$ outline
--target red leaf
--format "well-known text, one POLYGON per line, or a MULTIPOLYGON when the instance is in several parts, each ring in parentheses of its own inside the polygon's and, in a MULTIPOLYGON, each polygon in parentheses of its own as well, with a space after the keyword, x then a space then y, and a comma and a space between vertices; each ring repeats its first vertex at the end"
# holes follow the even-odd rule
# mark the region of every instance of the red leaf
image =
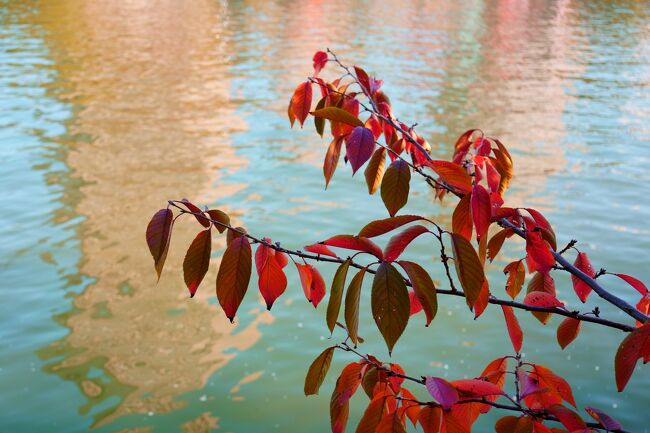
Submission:
POLYGON ((523 341, 523 333, 516 317, 514 314, 512 307, 505 305, 501 305, 505 319, 508 332, 515 352, 520 353, 523 341))
POLYGON ((382 200, 391 217, 395 215, 407 202, 409 193, 411 175, 409 166, 404 160, 398 159, 390 164, 385 173, 381 183, 381 190, 380 192, 382 200))
MULTIPOLYGON (((573 286, 576 293, 579 299, 584 303, 592 290, 592 288, 585 282, 579 278, 574 275, 571 275, 573 286)), ((587 254, 583 252, 579 252, 575 261, 574 266, 592 278, 595 274, 594 270, 588 258, 587 254)))
POLYGON ((260 244, 256 253, 256 265, 259 277, 258 282, 259 290, 263 297, 266 303, 267 309, 270 310, 273 304, 278 297, 283 294, 286 289, 287 283, 287 278, 278 262, 272 249, 260 244), (263 258, 258 262, 258 256, 263 258), (257 253, 261 251, 261 255, 257 253))
POLYGON ((460 166, 451 162, 440 160, 432 160, 427 163, 440 177, 443 181, 460 192, 461 193, 466 194, 470 192, 472 188, 472 183, 471 178, 463 167, 460 166))
POLYGON ((557 330, 557 340, 562 349, 563 349, 576 339, 580 331, 581 324, 580 320, 568 317, 562 321, 557 330))
MULTIPOLYGON (((556 293, 554 281, 549 272, 547 273, 536 272, 529 282, 527 290, 528 293, 535 292, 543 292, 551 294, 555 297, 556 293)), ((546 324, 551 317, 551 313, 539 312, 534 311, 532 313, 541 323, 546 324)))
POLYGON ((246 292, 250 278, 252 263, 252 257, 251 248, 248 239, 243 235, 232 240, 227 247, 222 259, 217 278, 216 291, 219 302, 229 320, 232 322, 246 292))
POLYGON ((422 427, 424 433, 439 433, 442 425, 442 409, 438 407, 425 406, 421 409, 419 414, 418 421, 422 427))
POLYGON ((566 401, 575 407, 576 403, 570 386, 566 380, 554 373, 549 369, 543 366, 536 364, 532 364, 533 370, 530 375, 532 379, 538 382, 540 386, 549 388, 551 394, 555 394, 562 400, 566 401))
POLYGON ((346 154, 352 168, 353 174, 371 157, 374 151, 375 147, 374 135, 370 129, 361 126, 357 126, 352 131, 345 139, 346 145, 346 154))
POLYGON ((409 296, 410 306, 409 315, 411 316, 418 313, 423 309, 422 305, 417 296, 413 290, 409 290, 409 296))
POLYGON ((210 226, 210 221, 204 216, 204 212, 197 206, 190 202, 185 198, 183 198, 180 203, 182 203, 194 216, 198 222, 206 228, 210 226))
POLYGON ((311 270, 311 266, 307 264, 301 264, 296 262, 295 264, 298 271, 301 283, 306 299, 311 302, 312 279, 313 279, 311 270))
POLYGON ((618 273, 614 273, 616 274, 613 274, 627 282, 630 285, 638 291, 643 295, 645 295, 649 293, 648 289, 644 283, 637 279, 631 276, 624 274, 618 273))
POLYGON ((361 364, 354 362, 345 367, 337 380, 335 388, 330 401, 330 416, 332 433, 343 433, 346 427, 349 413, 349 399, 353 396, 361 381, 361 364))
POLYGON ((504 391, 498 386, 488 381, 479 379, 462 379, 460 380, 452 381, 451 384, 459 393, 461 399, 470 398, 480 398, 490 396, 505 395, 504 391))
POLYGON ((385 248, 384 253, 384 260, 391 262, 396 260, 406 248, 414 239, 423 234, 429 232, 428 228, 421 225, 416 225, 408 228, 391 238, 385 248))
POLYGON ((320 243, 316 243, 311 245, 305 246, 305 250, 312 253, 321 255, 330 256, 336 258, 337 258, 337 255, 325 245, 324 245, 320 243))
POLYGON ((306 81, 298 85, 293 94, 290 105, 290 111, 303 127, 303 125, 305 120, 310 112, 312 100, 312 87, 310 82, 306 81))
POLYGON ((146 240, 151 254, 153 258, 156 271, 159 279, 164 265, 168 250, 172 231, 173 219, 173 212, 169 209, 161 209, 153 215, 147 227, 146 234, 146 240))
POLYGON ((477 239, 479 240, 486 235, 491 221, 491 205, 489 193, 487 191, 483 186, 477 184, 472 187, 471 199, 470 200, 472 217, 477 234, 477 239))
POLYGON ((554 295, 548 293, 535 291, 528 294, 524 299, 523 303, 527 305, 535 306, 540 307, 562 307, 565 305, 557 299, 554 295))
POLYGON ((211 230, 202 230, 195 238, 188 249, 184 259, 183 266, 184 280, 192 298, 194 296, 209 267, 209 263, 211 250, 211 230))
POLYGON ((538 211, 534 209, 530 208, 526 208, 538 227, 548 234, 549 239, 547 239, 551 245, 555 249, 556 247, 556 237, 553 229, 551 225, 545 217, 538 211))
POLYGON ((558 404, 549 407, 547 410, 556 417, 557 417, 561 424, 570 431, 573 432, 577 430, 581 430, 586 428, 586 425, 580 416, 576 413, 570 409, 558 404))
POLYGON ((472 237, 473 229, 470 205, 470 195, 465 195, 459 201, 452 215, 452 231, 457 234, 465 238, 466 240, 470 241, 472 237))
POLYGON ((372 254, 378 258, 383 260, 383 254, 380 248, 374 243, 367 238, 351 235, 339 235, 329 238, 321 243, 329 246, 365 252, 372 254))
POLYGON ((623 391, 633 372, 636 364, 639 358, 645 358, 644 363, 650 355, 650 320, 643 325, 627 335, 618 348, 615 359, 615 372, 617 387, 619 392, 623 391))
POLYGON ((425 218, 417 215, 400 215, 370 222, 360 230, 358 236, 368 238, 379 236, 409 223, 420 220, 425 220, 425 218))
POLYGON ((309 264, 303 265, 296 263, 304 292, 307 299, 316 308, 324 297, 326 292, 325 282, 318 270, 309 264))
POLYGON ((435 377, 427 377, 425 380, 426 387, 431 396, 440 404, 443 409, 448 410, 460 399, 457 391, 452 384, 441 378, 435 377))
POLYGON ((328 59, 328 56, 326 52, 321 51, 317 51, 313 56, 313 60, 314 74, 318 75, 320 71, 324 68, 327 63, 328 59))
POLYGON ((613 431, 622 430, 621 424, 610 416, 601 410, 591 406, 585 406, 584 408, 587 413, 593 418, 601 424, 605 429, 609 431, 613 431))
POLYGON ((473 307, 475 315, 475 320, 484 312, 487 307, 489 303, 490 292, 489 289, 489 283, 487 279, 485 279, 481 288, 480 294, 473 307))
POLYGON ((529 265, 531 271, 548 272, 556 262, 547 243, 543 240, 541 232, 536 230, 526 230, 526 249, 529 261, 529 265))

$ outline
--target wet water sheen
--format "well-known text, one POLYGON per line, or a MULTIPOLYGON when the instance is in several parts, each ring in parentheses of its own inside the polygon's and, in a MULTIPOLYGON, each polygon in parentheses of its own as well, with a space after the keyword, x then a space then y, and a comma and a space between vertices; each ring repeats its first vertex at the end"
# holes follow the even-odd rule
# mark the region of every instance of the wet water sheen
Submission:
MULTIPOLYGON (((299 2, 130 0, 117 2, 62 0, 0 2, 0 189, 3 199, 0 227, 0 424, 1 432, 174 432, 326 431, 331 378, 325 383, 322 397, 303 398, 302 379, 309 361, 328 344, 323 305, 315 313, 305 302, 293 271, 288 291, 269 314, 252 290, 242 305, 239 324, 231 326, 216 305, 213 288, 215 265, 194 301, 188 299, 181 277, 182 254, 198 227, 190 221, 178 223, 165 274, 157 285, 143 237, 147 219, 170 198, 185 198, 229 210, 249 230, 297 248, 333 234, 356 232, 366 221, 386 215, 377 197, 367 197, 362 176, 352 178, 343 166, 325 192, 320 167, 326 145, 309 129, 290 131, 285 112, 290 91, 309 71, 312 52, 329 45, 343 58, 380 76, 400 118, 419 123, 419 131, 432 143, 436 156, 447 157, 455 137, 469 127, 480 127, 511 147, 517 174, 506 203, 535 206, 546 212, 563 242, 576 237, 597 264, 650 281, 647 189, 650 136, 650 6, 647 2, 541 1, 380 2, 310 1, 299 2)), ((611 364, 621 333, 586 325, 579 339, 564 352, 555 343, 556 318, 546 328, 522 314, 525 357, 567 375, 580 403, 601 407, 636 432, 646 431, 650 369, 639 369, 624 394, 616 394, 611 364)), ((456 378, 474 376, 509 347, 500 311, 491 307, 476 323, 461 302, 442 298, 438 319, 426 330, 420 315, 413 318, 393 357, 412 372, 456 378)), ((437 205, 423 183, 414 181, 408 211, 448 221, 450 208, 437 205)), ((444 281, 425 240, 416 242, 407 256, 426 262, 437 280, 444 281)), ((369 337, 365 350, 388 358, 365 309, 360 332, 369 337)), ((618 295, 636 303, 634 291, 615 281, 606 281, 618 295)), ((516 246, 493 266, 497 294, 501 267, 518 253, 516 246)), ((559 294, 577 308, 568 279, 558 279, 559 294)), ((493 414, 479 423, 481 432, 492 430, 493 414)), ((354 398, 352 419, 359 415, 364 398, 354 398)), ((624 321, 620 314, 604 306, 602 314, 624 321)), ((342 355, 335 360, 335 369, 352 360, 342 355)), ((334 269, 322 267, 328 279, 334 269)))

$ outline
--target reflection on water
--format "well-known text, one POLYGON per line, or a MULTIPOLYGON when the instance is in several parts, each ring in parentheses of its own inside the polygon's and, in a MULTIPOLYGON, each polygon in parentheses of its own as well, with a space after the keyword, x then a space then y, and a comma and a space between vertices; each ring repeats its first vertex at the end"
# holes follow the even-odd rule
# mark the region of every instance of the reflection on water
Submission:
MULTIPOLYGON (((242 323, 232 328, 217 307, 213 294, 214 266, 195 300, 188 300, 181 278, 181 257, 197 228, 190 221, 178 224, 166 270, 157 286, 143 236, 149 216, 169 198, 191 197, 194 201, 224 205, 253 231, 298 247, 333 233, 355 232, 366 220, 385 216, 374 198, 364 196, 362 182, 340 170, 326 193, 319 174, 324 147, 311 131, 289 131, 285 115, 287 96, 309 70, 312 52, 324 46, 380 75, 403 121, 415 121, 440 156, 448 156, 450 143, 465 129, 477 126, 511 146, 518 172, 508 205, 533 204, 547 210, 562 232, 590 241, 596 259, 646 279, 644 253, 650 245, 638 219, 650 217, 650 210, 638 203, 642 180, 647 181, 650 55, 648 14, 641 2, 520 1, 406 2, 377 2, 372 5, 335 1, 278 2, 158 1, 92 2, 67 0, 2 3, 1 108, 5 113, 0 151, 8 162, 0 168, 0 186, 9 203, 0 233, 0 275, 9 287, 0 290, 0 337, 9 344, 11 355, 2 354, 0 403, 16 407, 0 418, 0 426, 12 430, 83 431, 90 427, 105 431, 222 431, 325 430, 326 399, 305 399, 301 394, 303 368, 326 340, 320 309, 316 314, 302 301, 294 275, 283 306, 269 315, 251 292, 243 306, 242 323), (576 209, 584 209, 588 219, 575 221, 576 209), (41 405, 44 419, 29 417, 41 405), (614 217, 610 207, 627 209, 614 217), (611 246, 622 254, 613 259, 611 246)), ((553 328, 539 329, 524 319, 528 351, 539 361, 570 376, 583 402, 610 409, 631 428, 646 426, 634 417, 650 379, 640 374, 622 397, 613 393, 610 354, 618 335, 588 328, 569 351, 539 350, 553 338, 553 328)), ((473 375, 497 355, 490 347, 505 347, 500 316, 487 312, 479 325, 454 301, 442 301, 440 323, 427 330, 412 324, 401 346, 413 348, 407 367, 451 377, 473 375), (431 347, 419 343, 433 334, 437 336, 431 347)), ((448 211, 431 208, 425 186, 414 184, 409 210, 448 219, 448 211)), ((414 257, 430 257, 425 244, 415 245, 414 257)), ((368 350, 383 353, 382 343, 370 341, 368 350)), ((361 328, 370 330, 371 318, 364 317, 361 328)))

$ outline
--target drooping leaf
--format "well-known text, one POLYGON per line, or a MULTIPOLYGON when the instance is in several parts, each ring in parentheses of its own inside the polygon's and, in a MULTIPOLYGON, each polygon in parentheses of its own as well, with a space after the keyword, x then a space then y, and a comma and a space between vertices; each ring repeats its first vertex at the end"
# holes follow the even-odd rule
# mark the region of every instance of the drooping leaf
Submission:
POLYGON ((373 221, 362 228, 358 235, 361 237, 370 238, 382 235, 402 226, 418 220, 423 220, 426 218, 416 215, 401 215, 373 221))
POLYGON ((206 212, 213 221, 213 226, 220 232, 218 233, 223 233, 230 224, 230 217, 224 212, 218 209, 211 209, 206 212))
POLYGON ((338 317, 342 300, 345 282, 350 263, 349 259, 340 265, 335 274, 331 285, 329 302, 328 303, 326 317, 327 325, 331 333, 333 333, 338 317))
MULTIPOLYGON (((532 277, 528 284, 527 291, 528 294, 534 292, 543 292, 551 294, 554 298, 556 295, 556 291, 554 281, 550 273, 546 273, 536 272, 532 277)), ((551 313, 541 312, 531 312, 541 323, 546 324, 551 317, 551 313)))
POLYGON ((328 61, 328 56, 326 52, 321 51, 317 51, 313 56, 313 60, 314 74, 318 75, 320 71, 324 68, 328 61))
POLYGON ((480 296, 485 278, 484 272, 478 255, 468 240, 457 234, 452 234, 451 238, 454 257, 454 262, 459 280, 464 292, 468 306, 472 308, 480 296))
POLYGON ((402 260, 397 263, 403 268, 412 284, 415 294, 426 314, 426 322, 425 326, 428 326, 435 317, 438 308, 437 301, 437 292, 433 282, 426 270, 416 263, 402 260))
POLYGON ((252 254, 250 245, 248 240, 244 235, 232 240, 225 250, 216 280, 216 291, 218 300, 228 319, 232 322, 247 290, 250 278, 252 265, 252 254))
POLYGON ((514 262, 509 263, 504 269, 504 271, 508 276, 505 289, 509 296, 513 299, 519 294, 523 285, 525 278, 525 268, 522 259, 514 262))
POLYGON ((258 284, 259 290, 263 297, 266 303, 267 310, 270 310, 276 299, 283 294, 287 286, 287 278, 277 260, 273 250, 265 245, 259 244, 256 254, 256 265, 258 273, 258 284))
MULTIPOLYGON (((541 387, 545 387, 549 389, 551 394, 556 394, 561 399, 576 407, 576 403, 570 386, 567 381, 544 366, 537 364, 530 365, 533 369, 530 374, 531 378, 538 383, 541 387)), ((548 396, 549 392, 547 392, 545 396, 548 396)))
POLYGON ((403 417, 401 417, 397 411, 391 413, 384 416, 377 427, 375 433, 407 433, 404 421, 402 421, 403 417))
POLYGON ((505 305, 501 305, 505 319, 508 332, 515 352, 520 353, 523 340, 523 333, 520 326, 518 321, 513 311, 512 307, 505 305))
POLYGON ((318 269, 309 264, 308 265, 312 278, 310 295, 311 293, 310 301, 314 307, 317 307, 324 297, 326 293, 326 285, 324 280, 318 269))
POLYGON ((584 408, 586 412, 608 431, 613 431, 622 430, 622 426, 619 422, 603 411, 597 408, 590 406, 585 406, 584 408))
POLYGON ((231 229, 227 229, 226 236, 226 244, 229 245, 233 240, 243 236, 247 233, 246 229, 240 226, 231 229))
POLYGON ((480 239, 486 235, 491 221, 491 205, 490 196, 487 190, 481 185, 477 184, 472 187, 472 191, 470 201, 472 218, 477 235, 477 239, 480 239))
POLYGON ((458 164, 442 160, 433 160, 428 162, 428 164, 440 177, 444 182, 458 191, 463 194, 471 193, 472 185, 472 181, 466 170, 458 164))
POLYGON ((503 229, 498 232, 493 236, 490 239, 487 245, 487 256, 491 262, 495 259, 501 249, 504 242, 507 237, 511 236, 513 230, 509 229, 503 229))
POLYGON ((154 261, 154 265, 159 279, 164 265, 168 250, 172 231, 173 219, 173 212, 169 209, 161 209, 153 215, 147 227, 146 234, 146 239, 149 249, 154 261))
POLYGON ((555 404, 547 408, 548 411, 558 419, 563 426, 572 432, 581 430, 586 428, 586 424, 579 415, 570 409, 563 406, 559 404, 555 404))
POLYGON ((511 157, 505 146, 497 139, 495 141, 497 145, 497 149, 493 149, 496 159, 495 167, 500 175, 500 182, 498 192, 501 196, 505 192, 514 173, 513 166, 513 162, 511 157))
POLYGON ((445 410, 449 410, 452 406, 458 402, 459 398, 458 392, 451 383, 442 378, 429 376, 425 380, 425 384, 429 393, 441 406, 445 410))
POLYGON ((370 401, 368 406, 364 412, 354 433, 375 433, 382 419, 387 412, 386 401, 388 396, 380 395, 370 401))
POLYGON ((364 172, 364 174, 368 188, 369 194, 374 194, 378 188, 383 177, 386 157, 385 158, 386 151, 384 147, 379 147, 374 152, 364 172))
POLYGON ((337 235, 321 242, 324 244, 329 246, 365 252, 369 253, 380 259, 383 259, 383 253, 379 247, 373 242, 366 238, 352 235, 337 235))
POLYGON ((359 126, 354 128, 350 134, 345 138, 346 148, 346 155, 352 167, 353 174, 367 161, 370 159, 375 149, 375 145, 374 136, 371 130, 362 126, 359 126))
POLYGON ((643 358, 646 363, 650 357, 650 320, 644 324, 627 335, 618 348, 615 358, 615 372, 617 388, 619 392, 623 391, 633 372, 638 359, 643 358))
POLYGON ((358 343, 359 304, 360 298, 360 293, 364 276, 367 268, 363 268, 355 275, 350 283, 346 294, 344 314, 346 327, 351 340, 356 347, 358 343))
POLYGON ((306 81, 298 85, 293 94, 290 105, 290 110, 302 127, 311 109, 312 97, 312 87, 310 82, 306 81))
MULTIPOLYGON (((572 274, 571 276, 574 289, 579 299, 584 303, 591 292, 592 288, 585 282, 581 279, 572 274)), ((579 252, 575 261, 574 266, 592 278, 596 274, 592 266, 586 253, 582 252, 579 252)))
POLYGON ((465 194, 459 201, 452 215, 452 231, 470 241, 471 241, 473 230, 472 218, 470 204, 470 196, 465 194))
POLYGON ((576 339, 580 331, 581 321, 577 319, 570 317, 566 317, 561 323, 558 327, 557 332, 557 340, 561 348, 563 349, 576 339))
POLYGON ((306 396, 318 394, 319 389, 329 369, 334 351, 336 347, 332 346, 324 350, 312 363, 309 368, 305 379, 304 388, 304 392, 306 396))
POLYGON ((562 307, 565 305, 557 299, 554 295, 548 293, 535 291, 530 293, 525 297, 523 302, 524 304, 539 307, 546 307, 550 308, 555 307, 562 307))
POLYGON ((545 217, 538 211, 534 209, 530 208, 525 208, 529 213, 535 222, 542 230, 547 235, 543 237, 551 244, 553 249, 556 249, 556 237, 553 229, 551 225, 545 217))
POLYGON ((442 425, 442 409, 439 407, 424 406, 426 407, 421 408, 418 419, 418 421, 422 428, 424 433, 439 433, 442 425))
POLYGON ((346 427, 349 413, 349 401, 356 391, 361 381, 361 364, 354 362, 347 365, 340 374, 330 401, 330 410, 331 428, 333 433, 343 433, 346 427))
POLYGON ((335 137, 332 141, 329 146, 324 160, 323 169, 326 184, 325 188, 327 188, 332 177, 337 167, 338 162, 340 157, 340 153, 343 141, 343 137, 335 137))
POLYGON ((622 279, 638 291, 643 295, 645 295, 649 293, 648 289, 644 283, 637 279, 631 276, 624 274, 619 273, 615 273, 616 276, 622 279))
POLYGON ((379 266, 373 280, 371 295, 371 304, 373 317, 388 347, 389 353, 391 353, 394 346, 406 327, 409 317, 409 312, 410 306, 408 292, 404 280, 401 275, 390 263, 382 262, 379 266))
MULTIPOLYGON (((321 117, 314 117, 314 125, 317 132, 321 137, 322 138, 324 133, 325 123, 325 119, 321 117)), ((327 96, 323 96, 318 102, 315 108, 315 111, 318 111, 320 109, 324 108, 327 100, 327 96)))
POLYGON ((301 283, 306 299, 311 302, 312 279, 313 278, 310 265, 306 264, 301 264, 296 262, 295 265, 298 271, 301 283))
POLYGON ((406 248, 414 239, 423 234, 429 232, 426 226, 416 225, 408 228, 391 238, 385 248, 384 253, 384 259, 391 262, 396 260, 406 248))
POLYGON ((211 248, 211 230, 201 230, 191 244, 186 253, 183 264, 183 268, 184 280, 192 298, 194 296, 209 267, 211 248))
POLYGON ((408 164, 404 160, 398 159, 393 161, 386 171, 381 184, 381 196, 385 206, 392 218, 407 202, 409 193, 411 174, 408 164))
POLYGON ((356 127, 363 127, 364 123, 357 117, 349 112, 343 109, 334 106, 330 106, 320 109, 316 110, 311 114, 315 117, 322 118, 335 122, 339 122, 348 125, 356 127))
POLYGON ((505 416, 496 421, 495 427, 495 433, 513 433, 516 431, 518 423, 521 418, 514 416, 505 416))
POLYGON ((544 273, 550 271, 552 267, 555 263, 555 259, 551 252, 549 247, 545 240, 543 240, 541 232, 536 230, 526 230, 526 247, 528 263, 531 271, 538 271, 544 273))
POLYGON ((489 289, 489 283, 487 277, 483 282, 479 295, 477 299, 472 308, 475 314, 475 320, 482 315, 489 303, 490 292, 489 289))

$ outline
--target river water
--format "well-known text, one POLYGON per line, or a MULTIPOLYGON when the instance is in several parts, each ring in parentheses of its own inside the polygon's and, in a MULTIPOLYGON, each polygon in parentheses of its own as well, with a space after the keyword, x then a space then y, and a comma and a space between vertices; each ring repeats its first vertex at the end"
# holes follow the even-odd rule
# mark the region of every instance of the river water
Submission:
MULTIPOLYGON (((650 3, 638 1, 476 1, 423 2, 305 1, 301 2, 128 0, 119 2, 68 0, 47 1, 0 1, 0 191, 4 200, 0 221, 0 426, 1 432, 194 432, 327 431, 328 396, 335 378, 327 379, 320 397, 304 398, 301 384, 308 364, 328 343, 323 304, 315 313, 305 302, 295 273, 290 272, 288 291, 269 314, 252 289, 240 310, 240 321, 232 327, 217 307, 213 286, 217 266, 212 268, 195 299, 189 300, 181 278, 182 254, 198 227, 190 222, 178 224, 164 275, 157 285, 143 235, 149 217, 170 198, 183 198, 226 209, 251 231, 297 248, 335 234, 356 232, 366 221, 386 216, 378 197, 367 197, 362 177, 341 168, 325 192, 320 163, 327 146, 308 128, 290 131, 285 109, 293 87, 310 72, 313 52, 327 47, 385 80, 385 88, 402 120, 416 122, 438 157, 448 157, 457 134, 476 126, 506 143, 514 156, 516 175, 506 203, 541 208, 555 225, 561 244, 575 237, 597 265, 650 281, 647 189, 650 136, 650 3)), ((567 376, 580 403, 601 407, 633 431, 646 431, 650 370, 639 368, 624 394, 615 391, 612 365, 621 334, 586 324, 578 340, 563 352, 555 342, 556 318, 546 328, 522 313, 525 357, 567 376)), ((457 300, 441 299, 439 318, 427 329, 416 315, 392 357, 410 372, 454 378, 476 376, 490 360, 508 353, 509 344, 499 309, 489 308, 477 322, 457 300)), ((450 207, 436 204, 425 185, 414 180, 407 212, 420 212, 447 223, 450 207)), ((389 358, 365 308, 360 332, 370 338, 363 350, 389 358)), ((427 263, 437 281, 445 282, 426 241, 416 242, 407 255, 427 263)), ((608 278, 608 287, 630 302, 637 302, 633 290, 608 278)), ((558 276, 558 291, 576 308, 569 281, 558 276)), ((480 431, 491 431, 495 415, 478 422, 480 431)), ((362 410, 363 398, 353 399, 353 420, 362 410)), ((620 321, 626 318, 605 306, 602 313, 620 321)), ((505 259, 492 267, 498 282, 505 259)), ((335 369, 353 359, 336 355, 335 369)), ((514 246, 505 256, 516 258, 521 246, 514 246)), ((216 243, 215 263, 224 246, 216 243)), ((328 279, 334 269, 322 267, 328 279)))

